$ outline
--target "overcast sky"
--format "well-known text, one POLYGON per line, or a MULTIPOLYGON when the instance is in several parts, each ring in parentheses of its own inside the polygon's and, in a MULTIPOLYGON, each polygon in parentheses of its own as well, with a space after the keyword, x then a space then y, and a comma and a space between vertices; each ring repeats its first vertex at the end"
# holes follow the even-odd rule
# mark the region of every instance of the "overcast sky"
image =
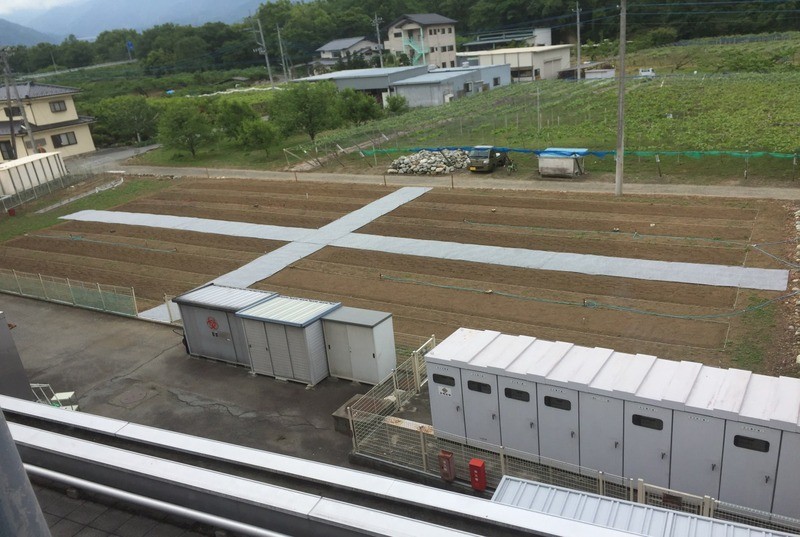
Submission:
POLYGON ((2 0, 0 3, 0 18, 20 11, 28 13, 45 11, 48 9, 59 6, 74 3, 81 0, 38 0, 34 3, 29 0, 2 0))

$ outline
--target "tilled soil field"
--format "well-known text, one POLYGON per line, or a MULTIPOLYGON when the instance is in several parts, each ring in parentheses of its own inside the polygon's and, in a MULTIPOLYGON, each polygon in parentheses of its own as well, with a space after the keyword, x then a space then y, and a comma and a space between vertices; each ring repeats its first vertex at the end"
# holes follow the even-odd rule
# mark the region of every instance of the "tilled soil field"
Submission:
MULTIPOLYGON (((787 330, 796 299, 783 300, 745 315, 736 312, 785 294, 524 269, 328 247, 254 286, 290 295, 336 301, 349 305, 393 312, 398 340, 411 342, 430 333, 442 339, 459 326, 490 329, 668 358, 752 369, 767 373, 793 373, 795 332, 787 330)), ((650 198, 527 192, 434 190, 360 229, 361 233, 622 257, 771 268, 788 268, 781 260, 794 253, 793 208, 779 202, 681 198, 650 198), (756 243, 769 252, 773 257, 751 246, 756 243)), ((107 284, 135 287, 140 311, 162 302, 164 294, 175 295, 215 278, 283 245, 279 242, 131 226, 75 222, 66 223, 7 242, 0 249, 0 267, 107 284)), ((338 184, 308 184, 196 179, 179 181, 174 187, 116 208, 124 211, 166 214, 299 227, 318 228, 391 192, 389 188, 338 184)))

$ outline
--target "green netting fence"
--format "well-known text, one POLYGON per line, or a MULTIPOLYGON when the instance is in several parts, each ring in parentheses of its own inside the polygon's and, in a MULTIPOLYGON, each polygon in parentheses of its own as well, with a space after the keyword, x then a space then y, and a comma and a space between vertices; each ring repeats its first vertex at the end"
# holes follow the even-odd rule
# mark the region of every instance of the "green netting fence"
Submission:
MULTIPOLYGON (((723 156, 746 159, 753 158, 770 157, 784 159, 792 159, 796 162, 799 153, 789 153, 758 151, 730 151, 722 150, 700 151, 675 151, 671 150, 657 151, 644 151, 633 150, 624 152, 626 156, 647 157, 659 157, 684 156, 688 158, 699 159, 706 157, 719 157, 723 156)), ((548 156, 577 157, 594 156, 600 158, 617 155, 615 150, 588 150, 576 152, 563 149, 531 149, 508 147, 497 147, 497 151, 515 153, 540 155, 545 152, 548 156)), ((374 149, 362 149, 361 153, 368 156, 398 153, 413 153, 425 150, 429 151, 458 150, 470 151, 472 146, 445 146, 443 147, 421 147, 374 149)))
POLYGON ((6 269, 0 269, 0 292, 39 299, 57 303, 122 315, 136 317, 138 314, 135 296, 133 288, 91 283, 6 269))

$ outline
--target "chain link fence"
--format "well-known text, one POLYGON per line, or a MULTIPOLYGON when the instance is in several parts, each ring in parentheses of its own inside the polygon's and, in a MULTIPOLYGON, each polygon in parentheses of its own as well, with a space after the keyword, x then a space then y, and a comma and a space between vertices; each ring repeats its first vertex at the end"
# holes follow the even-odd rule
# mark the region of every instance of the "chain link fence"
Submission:
POLYGON ((0 292, 35 298, 57 303, 66 304, 78 307, 135 317, 138 315, 135 296, 133 288, 91 283, 37 274, 20 272, 14 270, 0 269, 0 292))
POLYGON ((469 482, 469 462, 476 457, 485 463, 487 486, 491 489, 496 488, 504 475, 629 501, 791 533, 800 533, 800 520, 792 519, 720 502, 708 496, 699 496, 671 490, 646 483, 642 480, 622 477, 539 456, 507 453, 503 448, 485 449, 446 439, 435 437, 433 426, 408 420, 395 416, 423 387, 428 380, 424 355, 436 345, 435 338, 431 338, 410 353, 408 359, 399 364, 391 376, 375 386, 348 409, 354 452, 387 463, 433 476, 440 477, 439 456, 444 452, 451 454, 454 462, 456 479, 469 482))

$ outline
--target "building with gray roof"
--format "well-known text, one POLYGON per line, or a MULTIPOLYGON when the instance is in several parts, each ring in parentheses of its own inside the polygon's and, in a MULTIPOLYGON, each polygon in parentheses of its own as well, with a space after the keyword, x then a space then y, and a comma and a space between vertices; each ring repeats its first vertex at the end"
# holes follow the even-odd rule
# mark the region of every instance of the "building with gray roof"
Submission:
POLYGON ((412 65, 434 65, 438 67, 456 67, 455 36, 455 25, 458 21, 433 13, 424 14, 404 14, 389 25, 388 30, 388 38, 383 48, 399 56, 404 54, 412 65))
POLYGON ((478 66, 438 69, 416 76, 395 82, 393 86, 394 93, 405 98, 410 107, 419 107, 440 105, 456 99, 511 84, 511 72, 509 64, 482 67, 478 66))

